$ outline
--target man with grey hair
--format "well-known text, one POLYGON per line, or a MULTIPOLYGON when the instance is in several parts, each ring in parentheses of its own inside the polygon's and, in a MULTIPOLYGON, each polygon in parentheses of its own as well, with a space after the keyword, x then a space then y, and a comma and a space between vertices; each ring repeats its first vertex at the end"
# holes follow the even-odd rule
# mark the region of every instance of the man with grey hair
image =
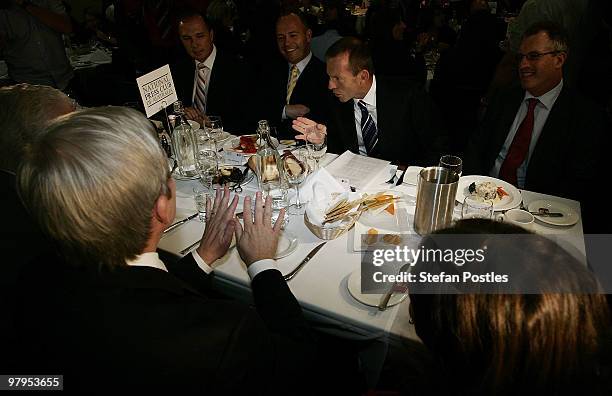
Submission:
MULTIPOLYGON (((19 269, 37 255, 48 249, 49 245, 23 206, 16 190, 15 181, 15 174, 26 149, 40 134, 48 123, 55 118, 74 110, 73 101, 59 90, 46 86, 20 84, 13 86, 0 88, 0 124, 2 128, 0 132, 0 202, 3 208, 5 225, 0 231, 0 250, 4 258, 12 258, 3 262, 0 278, 0 309, 7 314, 0 323, 0 338, 4 357, 1 364, 12 365, 11 351, 14 344, 11 312, 14 293, 13 289, 16 285, 19 269)), ((9 372, 4 370, 0 367, 1 372, 9 372)))
POLYGON ((558 24, 551 22, 539 22, 526 29, 517 56, 518 70, 521 86, 501 90, 491 97, 481 124, 469 141, 464 161, 463 173, 487 175, 505 180, 519 188, 579 200, 582 208, 585 231, 598 231, 599 225, 592 223, 603 217, 599 214, 589 212, 599 207, 598 194, 593 194, 593 186, 598 185, 598 175, 594 170, 602 166, 601 161, 604 156, 601 150, 607 146, 607 126, 604 112, 587 99, 576 92, 564 81, 563 71, 566 60, 571 54, 566 33, 558 24))
POLYGON ((21 196, 45 232, 53 237, 70 266, 49 262, 37 263, 27 272, 18 312, 23 313, 17 321, 27 365, 22 369, 62 373, 72 390, 107 392, 118 387, 131 390, 180 393, 229 394, 243 393, 274 394, 289 388, 308 364, 312 347, 310 330, 303 319, 300 307, 271 259, 276 252, 284 210, 275 225, 271 225, 271 199, 263 200, 258 192, 252 217, 250 197, 244 199, 244 226, 233 216, 239 200, 236 195, 231 201, 228 189, 217 192, 214 204, 207 202, 207 211, 210 215, 199 247, 176 263, 163 263, 155 251, 163 232, 174 220, 176 207, 176 185, 169 172, 166 157, 148 120, 138 112, 127 108, 107 107, 86 110, 67 116, 50 126, 47 132, 30 150, 19 171, 18 184, 21 196), (233 235, 250 277, 256 309, 235 302, 215 299, 207 295, 216 261, 227 253, 233 235), (25 314, 35 309, 38 315, 25 314))

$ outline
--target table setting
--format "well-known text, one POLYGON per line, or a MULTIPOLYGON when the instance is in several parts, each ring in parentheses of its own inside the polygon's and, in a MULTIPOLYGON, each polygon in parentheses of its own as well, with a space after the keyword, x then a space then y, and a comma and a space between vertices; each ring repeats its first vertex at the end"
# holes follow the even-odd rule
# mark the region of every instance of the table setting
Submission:
MULTIPOLYGON (((308 147, 285 151, 286 147, 278 147, 279 169, 298 167, 304 173, 298 182, 284 184, 286 194, 284 204, 288 211, 275 263, 310 319, 348 338, 369 338, 384 337, 418 339, 406 318, 408 298, 406 293, 363 293, 358 286, 361 282, 360 266, 363 246, 376 237, 378 242, 392 247, 402 243, 401 237, 420 237, 414 227, 418 203, 419 187, 424 172, 429 169, 414 166, 398 167, 387 162, 346 152, 340 155, 326 153, 321 157, 319 170, 313 170, 316 161, 308 156, 308 147), (364 180, 357 179, 344 168, 355 165, 373 169, 364 180), (375 203, 378 197, 382 203, 364 211, 364 202, 375 203), (288 165, 281 158, 283 154, 290 159, 288 165), (302 211, 293 211, 297 205, 302 211)), ((465 198, 472 195, 469 185, 488 182, 501 187, 508 194, 492 203, 487 215, 496 220, 517 223, 525 219, 513 217, 518 212, 532 216, 524 225, 529 230, 554 238, 575 256, 584 256, 585 251, 579 202, 518 189, 498 179, 475 175, 464 176, 455 168, 447 172, 456 172, 456 193, 450 202, 452 222, 462 218, 465 198), (563 217, 538 216, 541 207, 552 213, 563 213, 563 217)), ((236 249, 231 248, 215 267, 217 288, 247 302, 251 298, 248 277, 236 249)), ((196 248, 206 224, 196 216, 169 232, 161 240, 159 247, 179 257, 196 248)), ((202 184, 200 180, 177 180, 177 222, 193 215, 196 210, 192 185, 202 184)), ((241 212, 243 197, 253 195, 261 189, 261 176, 256 165, 248 170, 253 174, 252 179, 242 185, 237 212, 241 212)), ((257 159, 257 154, 240 153, 247 168, 249 158, 257 159)))

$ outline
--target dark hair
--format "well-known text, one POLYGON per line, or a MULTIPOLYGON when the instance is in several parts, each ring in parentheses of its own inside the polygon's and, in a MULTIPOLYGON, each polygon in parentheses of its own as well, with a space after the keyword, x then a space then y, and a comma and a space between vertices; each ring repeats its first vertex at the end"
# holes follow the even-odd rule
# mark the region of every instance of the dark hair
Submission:
POLYGON ((344 37, 332 45, 326 52, 326 59, 333 58, 345 53, 349 53, 349 66, 353 74, 356 75, 362 70, 367 70, 372 76, 374 73, 374 67, 371 54, 371 51, 368 44, 358 38, 352 37, 344 37))
POLYGON ((557 23, 550 21, 541 21, 533 24, 527 28, 523 34, 522 39, 535 35, 541 32, 545 32, 553 43, 554 50, 567 53, 569 50, 569 40, 566 31, 557 23))
POLYGON ((278 23, 279 20, 283 17, 294 15, 298 17, 308 31, 311 27, 305 14, 298 9, 300 8, 292 7, 286 7, 281 10, 281 11, 276 21, 278 23))
MULTIPOLYGON (((576 285, 590 284, 597 290, 597 281, 587 268, 554 242, 543 236, 526 233, 523 229, 502 223, 482 220, 462 220, 450 229, 439 231, 425 238, 423 244, 427 245, 438 234, 470 234, 470 239, 481 246, 487 246, 489 253, 495 252, 485 263, 484 271, 493 270, 512 242, 512 236, 491 238, 492 234, 523 234, 520 247, 511 251, 518 252, 511 262, 519 270, 530 271, 541 279, 542 288, 559 285, 576 293, 553 293, 545 291, 533 294, 417 294, 414 289, 409 289, 414 323, 417 333, 449 375, 457 393, 478 394, 500 393, 515 394, 522 390, 549 393, 566 392, 572 385, 588 383, 595 378, 598 363, 596 355, 600 352, 609 327, 609 315, 604 294, 581 292, 576 285)), ((454 264, 435 263, 437 271, 449 270, 454 264)), ((423 264, 416 264, 414 270, 417 274, 423 268, 423 264)))
POLYGON ((213 25, 207 16, 201 12, 193 8, 186 7, 179 9, 176 13, 176 22, 177 26, 182 22, 183 22, 187 19, 194 17, 201 17, 204 22, 209 32, 214 30, 213 25))

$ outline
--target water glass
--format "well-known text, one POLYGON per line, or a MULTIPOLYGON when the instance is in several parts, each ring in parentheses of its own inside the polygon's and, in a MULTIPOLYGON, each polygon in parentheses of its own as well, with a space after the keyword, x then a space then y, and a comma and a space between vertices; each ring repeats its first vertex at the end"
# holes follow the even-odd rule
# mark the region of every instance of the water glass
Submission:
POLYGON ((212 189, 208 186, 202 185, 197 185, 193 187, 194 199, 198 213, 198 219, 202 222, 206 222, 206 205, 207 199, 213 199, 212 189))
POLYGON ((218 158, 216 152, 208 150, 201 150, 196 155, 196 166, 201 184, 205 186, 212 186, 214 179, 218 174, 218 158))
POLYGON ((462 219, 471 219, 475 218, 484 219, 493 219, 493 202, 489 200, 487 201, 481 201, 471 196, 466 196, 463 203, 462 212, 462 219))
POLYGON ((443 155, 439 161, 439 166, 448 169, 453 173, 457 175, 457 177, 461 177, 462 173, 462 158, 452 155, 443 155))

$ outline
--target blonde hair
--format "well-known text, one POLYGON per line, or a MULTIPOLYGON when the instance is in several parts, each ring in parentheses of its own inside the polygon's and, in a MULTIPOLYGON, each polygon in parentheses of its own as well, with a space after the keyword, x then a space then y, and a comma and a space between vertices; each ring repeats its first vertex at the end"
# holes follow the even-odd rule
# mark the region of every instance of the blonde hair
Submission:
POLYGON ((69 260, 88 265, 120 266, 142 252, 150 235, 150 227, 153 207, 160 194, 168 194, 167 182, 169 177, 166 157, 158 141, 151 123, 137 111, 121 107, 105 107, 88 109, 65 116, 50 125, 46 132, 27 152, 18 173, 18 188, 24 203, 44 231, 57 241, 69 260))

